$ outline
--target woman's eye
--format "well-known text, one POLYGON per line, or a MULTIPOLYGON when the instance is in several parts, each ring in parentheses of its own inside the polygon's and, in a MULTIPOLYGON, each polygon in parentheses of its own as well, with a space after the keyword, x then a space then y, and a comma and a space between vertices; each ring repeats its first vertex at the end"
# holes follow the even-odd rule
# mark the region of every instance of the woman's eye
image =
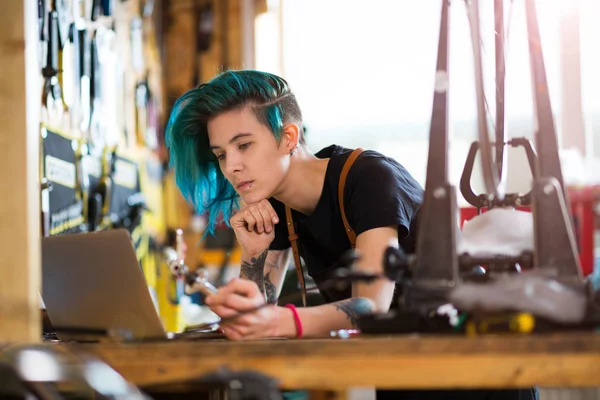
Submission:
POLYGON ((240 150, 244 150, 248 148, 251 144, 250 142, 246 143, 243 143, 239 145, 239 148, 240 150))
POLYGON ((225 158, 225 154, 223 153, 224 154, 220 154, 216 155, 216 158, 220 161, 224 160, 225 158))

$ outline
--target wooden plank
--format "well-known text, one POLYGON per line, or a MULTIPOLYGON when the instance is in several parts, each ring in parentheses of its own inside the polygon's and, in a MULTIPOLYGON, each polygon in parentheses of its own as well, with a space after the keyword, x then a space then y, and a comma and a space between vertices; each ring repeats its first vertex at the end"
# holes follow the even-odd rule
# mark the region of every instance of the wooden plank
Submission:
POLYGON ((315 390, 309 392, 309 400, 347 400, 348 394, 346 390, 332 391, 313 391, 315 390))
POLYGON ((0 341, 39 341, 41 334, 39 300, 39 289, 41 285, 40 256, 40 210, 39 195, 40 191, 39 164, 40 139, 41 77, 38 61, 37 4, 35 0, 4 2, 0 20, 0 92, 0 125, 2 129, 0 136, 0 178, 4 192, 0 199, 0 242, 3 248, 0 257, 0 341))
POLYGON ((228 54, 228 64, 229 69, 242 69, 243 67, 242 27, 242 9, 241 0, 228 0, 228 24, 227 38, 228 44, 227 48, 228 54))
POLYGON ((225 19, 223 17, 223 7, 221 2, 215 2, 213 8, 213 23, 214 29, 211 44, 209 50, 201 55, 200 60, 200 76, 201 82, 208 82, 218 74, 224 71, 223 59, 227 58, 223 56, 223 45, 225 38, 225 33, 223 29, 223 23, 225 19))
POLYGON ((338 390, 353 387, 375 386, 381 388, 478 388, 543 386, 552 387, 600 386, 600 336, 582 333, 578 334, 538 336, 496 336, 472 338, 458 337, 419 337, 415 336, 360 338, 345 340, 320 339, 316 340, 268 340, 249 342, 208 341, 186 342, 181 341, 141 344, 110 344, 77 346, 82 350, 98 355, 134 383, 142 386, 182 382, 198 378, 204 374, 225 366, 233 370, 256 370, 279 379, 283 387, 290 388, 338 390))
POLYGON ((168 15, 167 19, 168 23, 165 30, 166 36, 166 56, 164 60, 165 80, 167 99, 168 111, 170 111, 170 107, 175 101, 179 97, 194 86, 194 61, 196 45, 195 9, 194 2, 188 0, 169 3, 168 15))

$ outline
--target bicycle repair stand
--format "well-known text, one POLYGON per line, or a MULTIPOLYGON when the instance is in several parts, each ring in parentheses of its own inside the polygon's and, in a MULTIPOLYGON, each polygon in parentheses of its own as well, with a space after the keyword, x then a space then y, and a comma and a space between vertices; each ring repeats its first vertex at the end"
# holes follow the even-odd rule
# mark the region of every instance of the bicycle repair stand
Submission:
POLYGON ((468 185, 466 198, 476 203, 477 207, 511 207, 531 201, 534 225, 534 254, 524 254, 511 260, 501 259, 479 259, 468 254, 457 254, 458 235, 456 189, 449 181, 448 170, 448 99, 449 15, 450 0, 443 0, 442 7, 436 73, 436 86, 434 94, 424 201, 420 217, 416 257, 401 261, 410 264, 412 279, 406 279, 401 302, 409 310, 426 312, 447 303, 447 294, 463 281, 463 274, 477 265, 485 264, 493 267, 494 263, 518 262, 533 258, 533 268, 555 270, 559 281, 584 291, 571 220, 567 210, 567 202, 559 158, 557 140, 549 95, 534 0, 524 0, 525 6, 537 129, 535 136, 536 155, 529 146, 528 155, 532 165, 533 181, 531 193, 527 195, 506 195, 499 190, 504 156, 504 29, 502 0, 495 0, 494 6, 496 35, 497 118, 496 131, 496 160, 492 160, 492 145, 489 141, 485 115, 485 102, 483 95, 482 64, 479 41, 478 0, 471 0, 471 32, 473 36, 477 94, 479 143, 473 145, 480 149, 487 195, 475 196, 468 185))

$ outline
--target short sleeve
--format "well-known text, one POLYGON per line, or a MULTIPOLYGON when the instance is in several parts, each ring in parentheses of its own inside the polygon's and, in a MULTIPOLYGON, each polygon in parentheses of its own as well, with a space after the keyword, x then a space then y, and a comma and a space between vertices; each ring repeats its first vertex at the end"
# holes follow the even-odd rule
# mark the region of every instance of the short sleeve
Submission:
POLYGON ((277 200, 272 198, 268 200, 277 214, 280 223, 275 224, 275 237, 268 250, 284 250, 290 248, 291 244, 288 238, 288 232, 286 222, 285 208, 284 204, 277 200))
POLYGON ((375 152, 366 151, 360 156, 349 171, 344 192, 347 217, 351 226, 358 235, 371 229, 388 226, 398 226, 398 233, 400 241, 410 234, 411 225, 417 214, 423 199, 423 190, 419 184, 404 167, 394 160, 375 152))

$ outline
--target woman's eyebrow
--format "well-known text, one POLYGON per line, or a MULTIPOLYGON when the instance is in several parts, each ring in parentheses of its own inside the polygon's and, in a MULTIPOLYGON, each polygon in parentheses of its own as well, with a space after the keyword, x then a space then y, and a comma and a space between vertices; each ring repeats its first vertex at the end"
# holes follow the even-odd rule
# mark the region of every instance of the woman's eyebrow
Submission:
MULTIPOLYGON (((252 135, 251 133, 239 133, 233 137, 229 142, 230 143, 232 143, 241 138, 249 136, 253 136, 252 135)), ((220 149, 220 146, 210 146, 210 149, 211 151, 215 149, 220 149)))

